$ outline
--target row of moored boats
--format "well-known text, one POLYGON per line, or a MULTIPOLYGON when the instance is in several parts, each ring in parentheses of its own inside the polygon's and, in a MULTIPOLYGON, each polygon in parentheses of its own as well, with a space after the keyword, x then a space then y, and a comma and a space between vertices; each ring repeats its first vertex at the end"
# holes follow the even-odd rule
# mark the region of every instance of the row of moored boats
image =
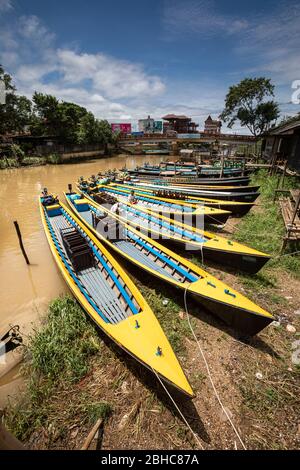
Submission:
POLYGON ((80 178, 75 191, 70 184, 63 203, 45 190, 40 198, 41 216, 51 250, 63 276, 72 292, 88 314, 102 330, 126 351, 160 377, 189 396, 193 396, 193 391, 173 350, 154 313, 141 293, 124 269, 122 264, 135 267, 135 275, 143 280, 143 273, 182 292, 235 330, 245 335, 255 335, 274 320, 273 316, 240 293, 208 273, 205 269, 191 261, 191 256, 184 256, 187 252, 202 261, 202 266, 206 261, 229 266, 235 270, 255 274, 268 262, 271 256, 219 235, 220 226, 224 226, 230 217, 242 217, 250 211, 259 195, 259 187, 250 186, 250 177, 223 178, 223 184, 215 184, 213 179, 206 179, 205 183, 196 182, 196 177, 181 181, 177 178, 139 179, 135 176, 122 179, 115 175, 97 175, 88 179, 80 178))

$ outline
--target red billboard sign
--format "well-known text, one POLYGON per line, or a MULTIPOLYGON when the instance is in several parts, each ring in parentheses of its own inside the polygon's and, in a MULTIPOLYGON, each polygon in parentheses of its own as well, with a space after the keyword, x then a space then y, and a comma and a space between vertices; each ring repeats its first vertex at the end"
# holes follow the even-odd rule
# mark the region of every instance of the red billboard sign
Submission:
POLYGON ((112 132, 115 133, 120 132, 126 134, 130 134, 132 130, 132 128, 131 123, 113 123, 111 124, 112 132))

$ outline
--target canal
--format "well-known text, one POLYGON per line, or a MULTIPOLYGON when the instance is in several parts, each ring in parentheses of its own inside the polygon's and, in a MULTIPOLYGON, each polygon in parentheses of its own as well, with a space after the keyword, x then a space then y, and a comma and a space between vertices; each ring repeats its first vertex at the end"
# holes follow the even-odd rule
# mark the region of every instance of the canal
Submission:
MULTIPOLYGON (((110 169, 121 168, 125 165, 130 169, 151 159, 151 163, 158 163, 162 160, 160 156, 117 156, 109 158, 99 159, 85 163, 54 165, 6 170, 0 170, 0 198, 1 202, 0 221, 0 332, 7 329, 9 325, 20 325, 22 333, 26 335, 40 322, 44 315, 48 304, 51 300, 67 292, 66 286, 52 258, 41 223, 38 202, 38 196, 45 187, 63 200, 63 191, 67 190, 68 183, 74 184, 81 175, 88 177, 93 174, 110 169), (27 266, 21 253, 13 222, 18 221, 23 237, 23 242, 31 264, 27 266)), ((1 379, 1 363, 0 365, 0 406, 4 396, 11 388, 12 383, 16 377, 12 374, 8 384, 1 379)))

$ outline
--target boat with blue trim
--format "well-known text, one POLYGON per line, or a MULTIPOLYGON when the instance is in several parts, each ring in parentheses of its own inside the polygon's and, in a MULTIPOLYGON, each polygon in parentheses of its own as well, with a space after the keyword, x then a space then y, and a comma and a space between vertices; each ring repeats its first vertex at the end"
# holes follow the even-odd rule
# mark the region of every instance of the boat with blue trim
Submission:
POLYGON ((96 202, 100 210, 104 211, 111 208, 117 202, 118 202, 120 214, 116 216, 122 221, 132 226, 145 233, 150 237, 163 243, 175 244, 183 250, 195 252, 201 255, 203 259, 230 266, 238 270, 256 274, 270 259, 270 255, 261 252, 236 242, 227 239, 218 235, 199 228, 186 225, 178 221, 168 218, 144 208, 138 208, 127 201, 120 202, 110 194, 103 191, 98 191, 96 187, 93 192, 81 191, 87 199, 96 202))
MULTIPOLYGON (((165 176, 164 177, 150 176, 144 176, 141 180, 145 179, 145 181, 150 182, 154 181, 160 184, 172 184, 185 185, 187 184, 195 186, 245 186, 249 185, 251 180, 249 176, 226 177, 218 178, 198 178, 193 176, 189 176, 183 177, 174 175, 169 177, 165 176)), ((118 172, 114 172, 110 170, 104 173, 100 172, 99 177, 109 178, 113 177, 118 178, 119 175, 118 172)), ((140 180, 140 178, 133 176, 128 176, 128 169, 124 167, 125 168, 120 169, 121 174, 127 175, 126 178, 130 178, 132 180, 140 180)))
POLYGON ((101 242, 107 246, 110 251, 114 252, 143 272, 146 272, 157 279, 185 292, 185 291, 204 307, 231 327, 247 335, 255 335, 273 321, 273 316, 236 291, 217 279, 195 264, 175 253, 130 225, 116 218, 108 209, 99 216, 98 205, 93 201, 73 192, 67 192, 65 196, 70 208, 74 211, 76 215, 101 242))
POLYGON ((153 312, 140 292, 114 257, 99 240, 68 207, 50 195, 44 193, 39 199, 40 211, 43 225, 50 248, 58 267, 68 286, 78 301, 97 326, 102 330, 123 349, 148 368, 172 385, 190 397, 194 396, 193 391, 171 346, 153 312))
MULTIPOLYGON (((248 187, 244 188, 240 187, 234 187, 233 189, 221 186, 216 188, 208 187, 203 188, 197 187, 191 189, 185 186, 183 189, 180 185, 179 190, 187 193, 189 195, 212 200, 237 202, 250 203, 254 203, 260 195, 259 190, 259 186, 248 187)), ((81 179, 83 180, 79 180, 79 184, 85 189, 90 185, 94 187, 98 184, 114 183, 115 182, 108 179, 103 180, 99 179, 95 181, 81 179)), ((147 182, 138 181, 128 182, 126 180, 126 184, 131 184, 137 187, 142 186, 148 186, 147 182)), ((169 186, 155 184, 155 187, 160 187, 165 188, 169 186)), ((178 188, 174 185, 171 186, 175 190, 178 188)), ((123 184, 119 181, 114 184, 123 184)))
MULTIPOLYGON (((146 192, 142 191, 136 191, 133 196, 135 203, 138 208, 145 208, 169 218, 177 220, 189 225, 199 226, 202 222, 202 225, 223 225, 227 222, 228 218, 232 215, 230 211, 227 211, 218 207, 209 207, 204 204, 190 204, 184 201, 173 201, 166 198, 157 197, 146 192)), ((113 184, 111 185, 100 185, 96 188, 99 192, 103 191, 111 194, 121 202, 125 202, 129 200, 131 191, 135 188, 126 189, 128 188, 113 184)))
POLYGON ((207 198, 203 198, 195 196, 191 196, 189 191, 180 189, 173 187, 137 184, 131 183, 127 183, 120 184, 112 182, 108 185, 101 185, 104 189, 109 187, 129 194, 131 190, 135 191, 135 195, 148 196, 158 198, 166 203, 171 203, 191 207, 195 209, 199 206, 203 206, 231 212, 232 216, 239 217, 243 216, 249 212, 254 205, 254 203, 216 200, 207 198))

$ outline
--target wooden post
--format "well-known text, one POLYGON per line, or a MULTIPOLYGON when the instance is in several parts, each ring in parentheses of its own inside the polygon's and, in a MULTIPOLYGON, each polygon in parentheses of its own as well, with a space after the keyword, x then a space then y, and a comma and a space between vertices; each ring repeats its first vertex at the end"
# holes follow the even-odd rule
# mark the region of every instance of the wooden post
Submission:
POLYGON ((246 160, 247 159, 243 159, 242 166, 242 176, 245 176, 246 160))
POLYGON ((88 450, 89 447, 97 432, 100 427, 103 423, 103 419, 99 419, 94 426, 87 437, 82 447, 81 446, 81 450, 88 450))
POLYGON ((286 175, 287 168, 288 162, 288 160, 286 160, 284 165, 283 174, 281 182, 281 188, 285 187, 284 186, 284 183, 286 175))
POLYGON ((220 178, 222 178, 224 174, 224 171, 225 159, 223 155, 221 158, 221 165, 220 178))
POLYGON ((291 225, 293 225, 295 221, 300 205, 300 193, 299 191, 299 195, 295 204, 295 208, 293 216, 291 221, 291 225))
POLYGON ((17 234, 18 237, 21 250, 27 264, 28 265, 30 265, 30 263, 27 255, 23 244, 22 237, 19 226, 17 221, 14 221, 14 223, 17 234))
POLYGON ((10 433, 0 424, 0 450, 25 450, 25 448, 22 443, 18 440, 10 433))

